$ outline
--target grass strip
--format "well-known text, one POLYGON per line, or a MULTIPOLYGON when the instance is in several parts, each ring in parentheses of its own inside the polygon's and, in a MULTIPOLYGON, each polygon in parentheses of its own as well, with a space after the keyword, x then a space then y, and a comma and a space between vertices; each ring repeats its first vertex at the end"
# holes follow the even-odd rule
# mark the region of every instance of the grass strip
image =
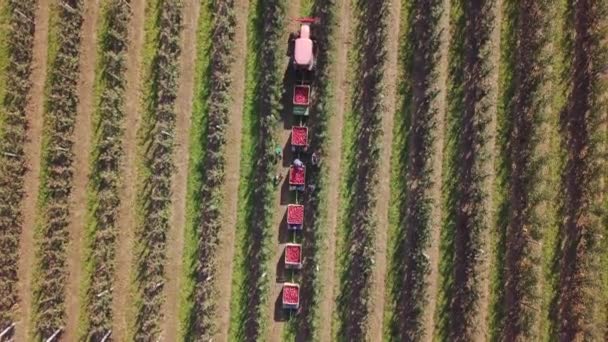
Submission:
POLYGON ((27 120, 25 111, 31 86, 32 54, 34 33, 35 1, 3 1, 0 16, 0 96, 2 103, 0 110, 0 199, 0 243, 2 250, 0 257, 0 295, 3 299, 0 303, 0 331, 16 320, 14 309, 18 301, 17 272, 19 253, 19 242, 23 221, 23 214, 20 206, 24 196, 24 176, 26 169, 26 158, 24 148, 26 142, 27 120))
POLYGON ((189 164, 186 201, 187 201, 184 254, 184 271, 181 302, 180 307, 180 337, 185 337, 191 334, 191 316, 194 306, 194 288, 196 280, 196 266, 198 251, 198 242, 200 237, 198 226, 201 216, 199 212, 202 204, 201 188, 203 187, 204 177, 203 170, 206 151, 206 136, 208 112, 208 103, 210 88, 210 60, 213 24, 213 12, 212 1, 205 0, 201 5, 199 13, 196 44, 197 50, 195 68, 193 108, 192 112, 189 157, 189 164))

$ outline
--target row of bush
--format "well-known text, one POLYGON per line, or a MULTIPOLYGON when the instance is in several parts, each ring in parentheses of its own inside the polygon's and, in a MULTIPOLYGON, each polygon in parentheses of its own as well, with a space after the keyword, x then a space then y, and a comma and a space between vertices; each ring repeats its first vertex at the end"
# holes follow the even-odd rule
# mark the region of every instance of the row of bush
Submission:
POLYGON ((382 119, 385 114, 385 107, 383 101, 383 77, 385 73, 387 29, 389 2, 381 0, 366 1, 360 0, 355 3, 356 23, 354 51, 351 57, 354 64, 351 116, 354 126, 352 146, 346 147, 351 149, 346 181, 349 193, 344 216, 344 241, 338 255, 342 255, 340 287, 338 298, 338 314, 339 324, 337 334, 340 340, 362 340, 367 338, 372 280, 372 272, 375 254, 375 231, 377 227, 376 202, 382 131, 382 119))
POLYGON ((607 175, 606 152, 606 127, 608 119, 606 92, 608 85, 606 78, 608 51, 606 44, 608 5, 603 1, 580 0, 567 3, 566 14, 565 39, 560 47, 565 53, 566 72, 561 80, 566 84, 566 102, 560 113, 561 143, 564 153, 564 163, 561 172, 560 204, 561 228, 561 252, 559 266, 559 296, 556 309, 557 333, 556 340, 601 340, 606 338, 606 281, 606 225, 608 221, 606 202, 606 179, 607 175))
POLYGON ((134 339, 139 341, 156 340, 160 334, 160 322, 163 316, 162 309, 165 274, 167 236, 169 229, 172 175, 175 170, 173 157, 176 116, 175 103, 179 77, 180 36, 183 17, 182 0, 164 0, 159 3, 160 8, 157 20, 158 33, 154 40, 156 48, 150 71, 147 93, 147 105, 144 122, 141 133, 143 138, 142 155, 142 183, 138 208, 140 221, 136 232, 139 239, 136 261, 136 272, 138 291, 137 313, 134 339))
POLYGON ((42 174, 40 198, 40 223, 37 233, 37 261, 34 310, 35 334, 40 338, 47 338, 65 325, 65 302, 67 277, 66 250, 69 238, 67 229, 69 221, 69 199, 73 184, 73 137, 78 99, 77 87, 79 78, 79 58, 84 5, 82 0, 59 0, 54 8, 56 22, 51 41, 55 40, 57 50, 49 65, 45 108, 42 165, 42 174))
POLYGON ((253 108, 257 127, 254 155, 256 159, 253 162, 250 182, 255 185, 249 195, 253 200, 248 209, 245 222, 247 229, 245 241, 248 246, 245 256, 248 265, 244 275, 244 290, 247 295, 242 304, 242 326, 239 334, 251 340, 258 340, 264 333, 268 317, 267 302, 270 282, 266 274, 268 265, 273 252, 270 247, 275 211, 275 189, 273 181, 276 170, 276 158, 274 152, 276 145, 276 128, 281 109, 280 103, 282 74, 279 69, 284 48, 282 38, 286 4, 285 0, 259 0, 258 5, 260 38, 257 54, 258 66, 258 76, 253 108))
POLYGON ((90 185, 91 219, 89 223, 91 233, 88 250, 89 276, 85 303, 87 340, 101 340, 111 328, 112 320, 112 290, 115 274, 116 241, 118 208, 120 203, 119 195, 121 180, 120 174, 123 149, 121 142, 125 112, 125 79, 128 30, 131 15, 130 2, 123 0, 108 0, 104 5, 103 23, 100 33, 100 58, 97 79, 97 105, 94 125, 96 129, 90 185))
POLYGON ((19 240, 23 222, 23 214, 20 209, 24 194, 24 174, 26 170, 26 158, 24 152, 24 147, 26 140, 27 120, 25 110, 31 85, 30 75, 31 71, 34 30, 34 21, 36 6, 36 0, 12 0, 5 3, 10 14, 9 17, 7 37, 8 63, 5 70, 6 76, 5 92, 2 101, 2 127, 0 133, 0 242, 2 253, 0 257, 0 295, 3 299, 0 303, 0 331, 14 321, 14 309, 18 299, 17 278, 17 269, 19 254, 19 240))
MULTIPOLYGON (((323 280, 320 270, 325 256, 327 229, 327 164, 323 163, 320 168, 310 168, 307 172, 307 183, 314 187, 315 191, 308 194, 304 203, 306 216, 304 224, 306 228, 304 233, 303 254, 307 256, 301 274, 301 298, 300 302, 301 310, 293 322, 293 326, 298 339, 313 341, 319 340, 319 308, 322 298, 323 280)), ((317 47, 315 76, 312 86, 314 90, 311 105, 309 121, 310 150, 316 152, 322 160, 326 158, 326 150, 330 141, 328 134, 328 125, 332 110, 331 55, 334 46, 333 42, 336 25, 335 12, 337 8, 335 0, 316 0, 312 6, 312 15, 319 19, 319 24, 315 26, 314 31, 317 47)))
POLYGON ((495 26, 496 0, 477 1, 456 1, 451 4, 452 37, 449 56, 447 132, 446 169, 444 173, 446 218, 442 232, 442 261, 440 266, 443 279, 444 307, 439 311, 441 335, 451 340, 474 340, 482 325, 479 307, 482 290, 482 280, 486 276, 482 269, 488 257, 485 239, 490 231, 490 192, 489 176, 492 172, 491 159, 492 134, 489 129, 492 118, 492 74, 493 68, 490 53, 492 49, 491 36, 495 26))
POLYGON ((231 106, 230 91, 232 84, 231 72, 233 63, 233 55, 235 28, 235 0, 214 0, 210 7, 213 14, 211 38, 213 42, 211 49, 208 79, 203 81, 209 86, 206 96, 206 126, 204 130, 204 155, 201 167, 202 185, 198 194, 200 198, 199 209, 196 215, 197 236, 198 238, 194 274, 195 281, 193 298, 194 304, 190 314, 188 334, 190 339, 207 341, 212 339, 216 331, 215 321, 216 313, 216 284, 215 280, 218 269, 216 254, 218 246, 218 235, 221 225, 225 159, 226 132, 231 106))
POLYGON ((389 273, 390 309, 388 334, 391 340, 398 341, 419 339, 433 333, 424 330, 428 311, 433 309, 428 307, 428 281, 431 267, 428 252, 431 245, 431 234, 437 221, 432 215, 433 207, 439 205, 433 197, 434 184, 433 179, 436 152, 435 147, 437 123, 440 115, 437 102, 438 88, 439 56, 441 28, 439 23, 444 11, 444 0, 425 1, 414 0, 407 3, 405 10, 407 17, 401 47, 402 77, 399 92, 400 108, 396 114, 396 126, 394 154, 393 181, 398 183, 393 196, 397 210, 395 225, 393 236, 390 240, 393 247, 389 273))
POLYGON ((541 248, 540 241, 543 229, 543 215, 540 206, 546 207, 547 196, 541 193, 546 186, 542 178, 542 165, 547 162, 546 153, 539 151, 540 136, 547 96, 541 94, 547 79, 548 58, 546 56, 548 7, 546 1, 504 1, 503 6, 503 36, 501 40, 501 92, 499 100, 498 120, 499 124, 498 137, 500 155, 497 161, 499 193, 499 212, 497 224, 505 234, 503 243, 505 252, 500 258, 502 278, 496 285, 500 287, 496 304, 499 308, 497 315, 500 319, 493 328, 496 334, 507 340, 538 340, 538 329, 540 302, 541 248))

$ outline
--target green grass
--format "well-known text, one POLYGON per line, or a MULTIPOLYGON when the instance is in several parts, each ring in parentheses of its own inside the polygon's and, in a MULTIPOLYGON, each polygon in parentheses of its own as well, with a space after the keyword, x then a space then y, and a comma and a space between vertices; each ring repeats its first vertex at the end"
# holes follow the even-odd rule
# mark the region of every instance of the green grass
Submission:
POLYGON ((242 324, 245 319, 243 312, 247 305, 246 301, 247 295, 244 290, 243 284, 248 267, 245 257, 247 253, 247 223, 246 219, 253 206, 255 199, 250 196, 255 185, 250 182, 254 171, 256 143, 258 136, 259 122, 256 118, 256 104, 255 100, 259 92, 258 81, 260 74, 258 69, 259 61, 258 47, 261 42, 261 11, 260 0, 254 0, 248 5, 250 9, 247 26, 247 51, 252 52, 247 54, 246 62, 245 95, 242 123, 242 137, 237 222, 235 237, 235 255, 233 261, 233 271, 231 296, 229 338, 231 340, 243 339, 242 324))
POLYGON ((190 314, 193 309, 193 294, 195 283, 194 275, 199 236, 197 224, 197 220, 201 203, 200 192, 203 182, 201 170, 205 156, 207 117, 207 102, 209 94, 209 70, 212 27, 213 13, 212 15, 211 1, 205 0, 201 4, 198 22, 194 87, 194 96, 191 122, 188 177, 187 188, 187 202, 184 253, 184 271, 182 282, 180 309, 180 326, 178 340, 182 340, 188 334, 187 330, 190 314))

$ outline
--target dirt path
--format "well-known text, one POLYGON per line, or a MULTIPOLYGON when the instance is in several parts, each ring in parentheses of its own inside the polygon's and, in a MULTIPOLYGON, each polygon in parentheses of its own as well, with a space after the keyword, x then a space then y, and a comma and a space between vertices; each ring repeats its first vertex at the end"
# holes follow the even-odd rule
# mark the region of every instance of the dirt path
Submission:
POLYGON ((94 89, 97 43, 97 27, 99 7, 99 0, 85 2, 84 18, 80 51, 80 72, 78 88, 78 96, 79 100, 74 132, 74 183, 70 203, 70 215, 68 229, 70 240, 67 251, 68 276, 67 280, 65 340, 72 341, 77 339, 78 319, 81 302, 80 292, 84 268, 85 229, 87 216, 87 187, 89 179, 92 132, 92 117, 94 109, 94 89))
POLYGON ((163 311, 164 319, 162 326, 162 336, 170 340, 177 337, 180 316, 179 307, 181 296, 180 288, 183 272, 183 254, 186 217, 186 203, 189 157, 190 130, 194 91, 194 80, 196 59, 197 33, 197 23, 200 7, 200 1, 190 0, 184 3, 183 10, 184 28, 182 34, 182 50, 180 60, 179 86, 176 101, 176 130, 174 160, 175 169, 172 183, 171 220, 168 234, 166 276, 167 282, 165 288, 165 299, 163 311))
POLYGON ((443 153, 445 130, 445 120, 447 109, 447 83, 448 73, 449 35, 449 26, 450 0, 444 0, 444 11, 440 23, 440 27, 443 31, 441 36, 439 66, 437 83, 439 92, 437 103, 438 115, 434 134, 435 138, 433 169, 433 173, 432 177, 433 185, 431 192, 432 199, 435 204, 431 210, 432 223, 431 238, 431 244, 427 253, 429 257, 430 268, 430 272, 428 280, 428 309, 425 314, 425 320, 426 324, 425 331, 427 332, 426 340, 431 341, 434 335, 435 321, 434 319, 436 310, 438 289, 439 289, 439 268, 440 258, 439 251, 441 227, 443 220, 442 195, 443 153))
POLYGON ((247 27, 249 8, 249 0, 236 0, 236 20, 234 52, 234 62, 232 70, 233 87, 231 91, 232 105, 228 124, 225 163, 225 176, 222 224, 219 234, 219 241, 217 261, 218 268, 217 273, 217 332, 214 340, 227 342, 230 323, 230 309, 235 236, 235 228, 237 224, 238 198, 238 193, 240 177, 240 170, 243 110, 244 106, 247 51, 247 27))
POLYGON ((499 69, 501 50, 501 33, 500 24, 502 21, 502 0, 496 0, 495 11, 495 25, 491 37, 491 51, 490 56, 492 68, 492 74, 489 79, 490 83, 490 88, 491 118, 488 126, 489 138, 488 142, 489 160, 484 167, 486 168, 485 172, 488 176, 484 183, 485 192, 489 194, 484 204, 489 217, 489 221, 488 228, 485 233, 485 241, 484 245, 487 246, 483 264, 481 269, 483 274, 480 285, 481 289, 479 303, 480 324, 481 328, 476 330, 483 335, 477 337, 481 340, 487 340, 489 337, 489 330, 491 279, 490 271, 493 265, 492 264, 497 241, 492 241, 493 235, 491 231, 495 226, 495 219, 496 215, 494 201, 494 190, 496 174, 495 171, 497 119, 499 69))
POLYGON ((137 149, 137 132, 140 125, 142 109, 141 104, 141 77, 142 53, 144 34, 145 8, 145 0, 131 0, 132 13, 129 36, 130 43, 127 60, 125 100, 126 114, 124 125, 125 130, 123 139, 124 155, 122 178, 121 202, 119 211, 116 259, 116 273, 114 287, 114 299, 112 304, 113 316, 113 323, 112 336, 115 341, 126 341, 129 325, 133 320, 132 301, 132 277, 134 237, 134 231, 136 224, 136 220, 133 210, 136 200, 137 167, 136 163, 137 149))
POLYGON ((335 301, 335 289, 339 281, 335 273, 336 264, 335 250, 336 246, 338 218, 340 203, 340 187, 341 171, 340 166, 342 158, 342 134, 347 97, 349 88, 347 75, 348 57, 347 53, 350 45, 351 25, 351 0, 339 0, 335 44, 335 60, 332 66, 332 77, 334 84, 334 101, 332 106, 334 113, 329 122, 329 136, 331 140, 325 160, 327 164, 329 177, 328 182, 328 202, 333 205, 327 212, 327 247, 324 265, 321 270, 323 282, 325 286, 321 289, 320 324, 319 328, 321 341, 331 341, 332 335, 332 320, 335 301))
MULTIPOLYGON (((290 192, 288 188, 282 181, 276 199, 273 226, 273 242, 276 247, 275 254, 272 259, 270 274, 270 278, 273 283, 270 293, 269 310, 270 318, 268 341, 281 341, 283 338, 283 330, 285 323, 280 314, 282 309, 277 309, 277 301, 280 296, 282 288, 282 284, 285 280, 284 268, 281 260, 285 243, 289 242, 286 232, 286 227, 283 226, 283 218, 286 212, 287 204, 290 204, 290 192)), ((277 170, 283 180, 287 177, 289 165, 293 158, 289 146, 292 122, 292 115, 288 112, 291 108, 287 106, 283 108, 280 123, 281 127, 277 136, 277 143, 282 147, 286 146, 283 152, 283 161, 277 170)), ((300 17, 301 5, 301 0, 291 0, 288 4, 285 20, 285 24, 286 28, 283 37, 282 42, 286 42, 290 33, 298 30, 297 22, 290 19, 300 17)), ((283 70, 288 67, 287 63, 280 63, 279 68, 283 70)), ((288 77, 287 82, 292 82, 288 77)))
POLYGON ((378 218, 375 245, 375 260, 373 272, 373 284, 371 288, 371 303, 369 329, 369 340, 374 341, 381 341, 383 334, 383 323, 386 286, 385 282, 387 267, 387 255, 388 219, 390 200, 390 176, 391 150, 393 138, 393 123, 396 106, 396 93, 398 73, 398 59, 401 6, 401 0, 392 0, 389 11, 387 45, 387 57, 385 73, 385 85, 384 96, 385 114, 382 125, 383 133, 381 145, 382 149, 379 167, 379 179, 376 212, 378 218))
POLYGON ((47 71, 47 50, 50 8, 50 0, 39 0, 38 9, 36 15, 31 80, 32 86, 26 113, 28 122, 27 141, 24 149, 27 160, 27 171, 24 177, 24 200, 22 206, 23 215, 24 219, 20 241, 20 254, 18 271, 19 307, 20 324, 16 328, 15 341, 26 341, 30 328, 32 301, 32 279, 34 259, 34 228, 36 224, 38 191, 40 186, 40 173, 41 145, 43 126, 44 94, 44 88, 47 71))

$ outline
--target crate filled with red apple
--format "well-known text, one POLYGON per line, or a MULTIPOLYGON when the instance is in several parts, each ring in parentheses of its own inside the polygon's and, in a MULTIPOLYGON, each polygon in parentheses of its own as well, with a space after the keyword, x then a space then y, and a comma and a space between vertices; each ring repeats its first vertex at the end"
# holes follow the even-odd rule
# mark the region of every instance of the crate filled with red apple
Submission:
POLYGON ((283 283, 282 300, 282 304, 284 309, 292 309, 296 310, 299 309, 299 297, 300 285, 293 283, 283 283))
POLYGON ((302 245, 293 243, 288 243, 285 247, 284 259, 285 263, 285 267, 288 269, 302 269, 302 245))

